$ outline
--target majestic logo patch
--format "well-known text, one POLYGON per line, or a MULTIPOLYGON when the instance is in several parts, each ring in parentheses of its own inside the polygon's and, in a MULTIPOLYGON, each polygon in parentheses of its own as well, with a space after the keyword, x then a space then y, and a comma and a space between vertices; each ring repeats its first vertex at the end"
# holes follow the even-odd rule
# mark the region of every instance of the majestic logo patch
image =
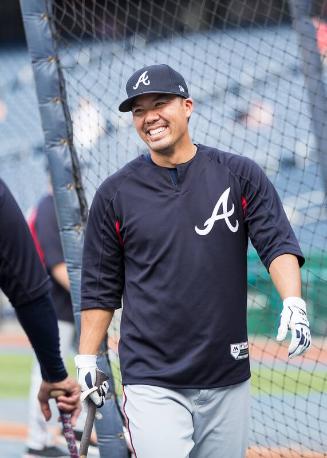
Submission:
POLYGON ((179 85, 179 88, 180 92, 185 92, 185 91, 182 85, 179 85))
POLYGON ((236 360, 239 360, 244 359, 249 357, 248 344, 247 340, 246 342, 244 342, 233 344, 230 345, 230 353, 232 357, 236 360))
POLYGON ((197 234, 202 235, 207 235, 211 231, 213 227, 215 222, 219 220, 224 219, 228 228, 229 228, 231 232, 237 232, 239 225, 238 219, 233 226, 228 218, 234 214, 234 203, 229 211, 228 209, 228 199, 230 191, 230 187, 223 192, 215 206, 212 213, 211 217, 204 222, 204 228, 200 229, 195 225, 195 230, 197 234), (222 206, 222 213, 218 213, 220 209, 222 206))
POLYGON ((133 87, 134 90, 136 90, 139 86, 141 83, 145 85, 146 86, 150 84, 149 76, 148 75, 148 71, 144 71, 140 76, 137 82, 133 87))

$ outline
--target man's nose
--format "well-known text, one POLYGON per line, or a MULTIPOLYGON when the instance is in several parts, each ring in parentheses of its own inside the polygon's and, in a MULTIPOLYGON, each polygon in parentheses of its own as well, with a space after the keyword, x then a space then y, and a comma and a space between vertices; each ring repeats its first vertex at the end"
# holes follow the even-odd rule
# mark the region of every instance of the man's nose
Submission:
POLYGON ((152 124, 159 119, 159 115, 157 111, 154 109, 150 109, 146 111, 145 119, 145 123, 148 124, 152 124))

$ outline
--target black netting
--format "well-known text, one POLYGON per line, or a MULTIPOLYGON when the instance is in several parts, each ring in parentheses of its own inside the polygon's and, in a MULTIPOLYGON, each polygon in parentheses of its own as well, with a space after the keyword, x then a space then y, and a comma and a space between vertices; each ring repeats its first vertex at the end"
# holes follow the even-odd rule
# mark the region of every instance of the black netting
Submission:
MULTIPOLYGON (((287 359, 287 345, 277 345, 274 340, 281 302, 255 252, 249 248, 249 285, 248 322, 251 344, 253 397, 249 456, 276 457, 306 457, 323 456, 327 446, 326 353, 327 310, 326 306, 327 280, 326 240, 327 218, 319 135, 319 129, 314 124, 312 100, 302 71, 303 61, 298 35, 292 27, 288 3, 281 1, 200 1, 168 0, 161 2, 149 1, 87 1, 55 0, 51 17, 53 23, 67 94, 67 101, 73 125, 74 143, 80 161, 83 181, 89 202, 100 183, 110 174, 145 150, 132 125, 130 114, 119 113, 118 106, 125 96, 125 82, 135 69, 154 63, 167 63, 184 75, 195 103, 195 110, 190 123, 193 141, 251 157, 262 166, 276 187, 307 259, 302 272, 304 297, 307 301, 313 334, 313 347, 306 356, 289 363, 287 359)), ((327 51, 327 25, 319 15, 320 7, 315 3, 311 12, 312 35, 306 38, 318 44, 322 65, 327 51)), ((117 346, 119 335, 119 319, 111 329, 110 356, 118 365, 117 346)), ((325 73, 323 65, 320 76, 316 71, 311 78, 320 78, 325 85, 325 73)))

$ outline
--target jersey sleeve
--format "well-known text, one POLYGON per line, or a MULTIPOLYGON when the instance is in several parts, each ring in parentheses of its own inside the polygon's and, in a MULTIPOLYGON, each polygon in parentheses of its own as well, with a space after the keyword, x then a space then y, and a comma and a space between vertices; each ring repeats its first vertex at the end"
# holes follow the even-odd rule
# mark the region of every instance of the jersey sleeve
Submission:
POLYGON ((81 305, 81 309, 102 308, 102 309, 111 308, 115 309, 121 307, 121 299, 123 290, 124 280, 123 249, 121 245, 121 240, 118 229, 119 221, 115 214, 112 200, 111 200, 98 191, 95 196, 90 211, 86 231, 83 253, 82 274, 81 305))
POLYGON ((242 165, 239 171, 239 177, 241 184, 242 198, 242 202, 245 218, 245 223, 247 226, 250 239, 266 269, 269 270, 270 263, 278 256, 284 254, 292 254, 297 256, 300 267, 304 264, 304 258, 293 230, 284 211, 282 203, 275 188, 261 168, 254 162, 246 158, 242 158, 242 165))
POLYGON ((30 231, 23 215, 14 198, 6 185, 0 179, 0 286, 8 297, 11 303, 14 307, 18 307, 24 304, 32 301, 48 292, 50 287, 46 273, 42 265, 35 247, 30 231))
POLYGON ((51 299, 50 295, 46 294, 41 297, 21 307, 16 308, 16 314, 32 345, 35 353, 40 365, 43 380, 51 382, 57 382, 66 378, 67 374, 60 352, 59 332, 58 328, 57 317, 51 299))
POLYGON ((52 196, 47 196, 40 204, 38 207, 36 221, 36 226, 37 236, 43 252, 45 264, 49 271, 58 264, 65 262, 60 237, 59 229, 55 211, 54 201, 52 196))

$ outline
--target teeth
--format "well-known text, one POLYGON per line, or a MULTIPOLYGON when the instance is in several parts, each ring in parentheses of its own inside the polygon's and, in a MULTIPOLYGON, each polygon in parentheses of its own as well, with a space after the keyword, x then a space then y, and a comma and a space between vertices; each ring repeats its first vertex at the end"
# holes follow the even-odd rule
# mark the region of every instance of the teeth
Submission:
POLYGON ((164 131, 165 129, 165 127, 158 127, 160 128, 150 130, 149 133, 152 137, 152 135, 156 135, 164 131))

